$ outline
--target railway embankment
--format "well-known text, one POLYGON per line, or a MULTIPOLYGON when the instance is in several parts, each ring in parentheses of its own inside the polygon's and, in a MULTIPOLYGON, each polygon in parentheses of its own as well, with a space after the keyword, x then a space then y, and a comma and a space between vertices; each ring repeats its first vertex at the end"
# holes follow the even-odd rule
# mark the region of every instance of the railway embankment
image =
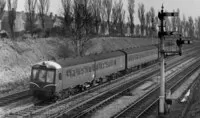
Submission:
POLYGON ((199 118, 200 116, 200 112, 199 114, 200 108, 200 73, 200 69, 197 71, 182 85, 172 94, 173 103, 171 107, 170 112, 171 113, 167 114, 165 118, 199 118))
MULTIPOLYGON (((40 61, 47 60, 53 60, 61 58, 66 58, 72 56, 74 56, 74 49, 72 44, 69 39, 57 38, 42 38, 38 39, 29 39, 14 41, 9 40, 11 39, 5 39, 0 41, 0 82, 0 97, 4 96, 4 95, 19 91, 19 90, 23 90, 28 87, 29 78, 30 74, 30 69, 31 65, 40 61)), ((131 38, 117 37, 119 38, 113 37, 98 37, 100 38, 95 38, 88 41, 86 45, 85 52, 86 54, 97 53, 114 50, 126 48, 131 47, 137 47, 147 45, 151 45, 151 44, 156 42, 157 40, 158 39, 153 39, 131 38)))
POLYGON ((200 76, 199 76, 197 81, 195 81, 195 83, 191 88, 191 94, 189 99, 187 103, 187 105, 182 113, 182 116, 184 116, 184 118, 199 118, 200 116, 200 85, 199 87, 200 83, 200 76))

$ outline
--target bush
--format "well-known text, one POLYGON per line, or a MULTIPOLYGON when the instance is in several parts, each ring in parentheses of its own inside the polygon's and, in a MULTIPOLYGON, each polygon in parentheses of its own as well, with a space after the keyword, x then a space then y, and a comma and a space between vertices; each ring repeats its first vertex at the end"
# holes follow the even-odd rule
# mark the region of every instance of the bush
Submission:
POLYGON ((66 34, 64 29, 61 27, 53 27, 51 30, 51 34, 50 32, 51 36, 65 36, 65 34, 66 34))
POLYGON ((68 44, 65 44, 59 47, 58 57, 59 56, 61 58, 66 58, 71 56, 75 54, 74 53, 69 47, 68 44))

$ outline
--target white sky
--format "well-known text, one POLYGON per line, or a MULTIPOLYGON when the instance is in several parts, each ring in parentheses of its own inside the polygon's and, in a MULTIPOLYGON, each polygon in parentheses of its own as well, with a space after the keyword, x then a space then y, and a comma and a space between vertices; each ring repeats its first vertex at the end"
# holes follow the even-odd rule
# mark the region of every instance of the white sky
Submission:
MULTIPOLYGON (((135 23, 137 23, 139 22, 137 16, 138 3, 144 3, 145 7, 145 11, 149 11, 149 10, 152 5, 155 9, 156 13, 157 16, 158 12, 158 10, 160 11, 162 3, 163 5, 164 3, 165 10, 169 11, 173 11, 174 8, 176 10, 178 8, 179 8, 181 13, 180 15, 181 19, 184 13, 186 17, 193 16, 191 17, 195 18, 199 16, 200 16, 200 0, 135 0, 135 23)), ((50 12, 53 12, 55 14, 60 14, 62 9, 61 2, 60 0, 50 0, 50 12)), ((17 10, 20 11, 24 11, 24 4, 25 0, 18 0, 18 6, 17 10)), ((127 9, 127 1, 129 0, 123 0, 124 5, 124 9, 127 9)), ((116 0, 112 0, 114 1, 116 0)))

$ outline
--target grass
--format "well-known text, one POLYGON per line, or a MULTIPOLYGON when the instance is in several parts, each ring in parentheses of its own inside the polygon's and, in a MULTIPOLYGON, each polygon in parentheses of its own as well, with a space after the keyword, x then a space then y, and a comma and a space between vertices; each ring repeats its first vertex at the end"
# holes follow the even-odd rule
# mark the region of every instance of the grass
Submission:
POLYGON ((29 88, 29 84, 27 83, 29 83, 29 79, 28 78, 24 78, 24 79, 13 81, 15 82, 9 82, 1 86, 0 87, 0 94, 1 92, 0 97, 7 96, 7 95, 19 92, 29 88))

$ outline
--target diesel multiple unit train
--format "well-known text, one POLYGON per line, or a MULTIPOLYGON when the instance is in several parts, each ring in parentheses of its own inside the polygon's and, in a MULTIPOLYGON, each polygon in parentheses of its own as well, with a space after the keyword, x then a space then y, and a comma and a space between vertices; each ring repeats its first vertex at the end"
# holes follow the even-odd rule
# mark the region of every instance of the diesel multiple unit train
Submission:
POLYGON ((74 92, 83 90, 89 86, 93 85, 97 85, 98 83, 102 83, 109 80, 108 76, 114 75, 112 74, 118 72, 122 72, 131 68, 136 68, 142 65, 153 62, 158 59, 158 49, 154 46, 150 46, 142 48, 135 48, 123 50, 113 51, 115 52, 97 54, 85 56, 84 57, 68 58, 55 61, 44 61, 36 64, 32 66, 30 86, 30 89, 33 95, 38 98, 65 97, 74 92))

